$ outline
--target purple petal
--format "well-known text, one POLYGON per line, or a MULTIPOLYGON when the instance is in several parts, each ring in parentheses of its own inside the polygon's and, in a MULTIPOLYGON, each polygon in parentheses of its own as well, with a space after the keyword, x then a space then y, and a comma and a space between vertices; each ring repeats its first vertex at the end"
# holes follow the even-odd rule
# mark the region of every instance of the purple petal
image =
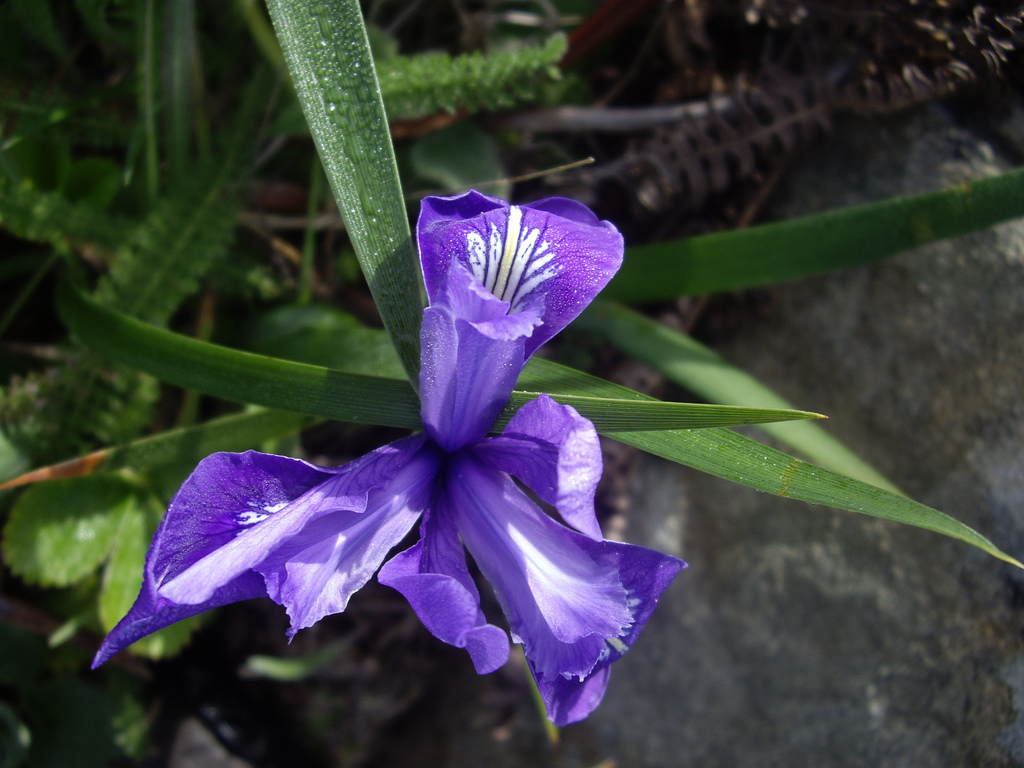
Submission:
POLYGON ((371 578, 391 549, 397 545, 413 527, 429 501, 435 474, 440 462, 440 453, 431 446, 416 450, 423 440, 413 438, 410 444, 418 447, 406 453, 405 463, 384 486, 370 491, 362 508, 334 511, 308 522, 299 532, 269 554, 255 567, 265 578, 269 597, 285 606, 291 621, 290 638, 299 630, 311 626, 325 616, 342 612, 353 594, 371 578))
POLYGON ((532 490, 544 501, 555 506, 565 522, 593 539, 599 540, 603 537, 594 511, 594 496, 602 471, 602 457, 597 433, 591 422, 571 407, 558 404, 545 393, 536 399, 525 404, 512 418, 501 436, 483 441, 472 450, 486 464, 515 476, 532 490))
POLYGON ((462 546, 451 515, 428 512, 422 526, 422 540, 410 549, 397 555, 384 565, 377 577, 381 583, 392 587, 404 595, 429 631, 442 641, 468 651, 478 673, 487 674, 503 666, 509 655, 509 640, 505 631, 487 623, 480 606, 479 594, 468 571, 462 546))
POLYGON ((417 224, 417 238, 423 275, 429 303, 434 303, 435 297, 441 289, 453 255, 462 254, 461 260, 468 264, 469 255, 467 251, 466 232, 461 230, 459 225, 466 227, 477 227, 480 222, 475 220, 487 212, 507 210, 509 204, 502 199, 485 195, 474 190, 470 190, 465 193, 450 197, 427 197, 422 200, 420 214, 417 224))
MULTIPOLYGON (((425 443, 423 436, 414 436, 391 443, 340 468, 324 471, 326 479, 303 494, 286 501, 280 501, 268 508, 269 516, 252 520, 252 525, 198 559, 186 570, 164 580, 159 594, 177 603, 196 603, 205 601, 218 585, 260 565, 274 550, 299 533, 314 520, 329 513, 346 511, 360 513, 367 509, 367 497, 372 490, 387 486, 400 469, 412 460, 425 443)), ((262 478, 254 478, 253 486, 234 500, 237 505, 252 505, 262 490, 255 484, 262 478)), ((216 477, 207 482, 217 483, 216 477)), ((187 541, 178 546, 189 546, 187 541)))
POLYGON ((450 458, 442 478, 461 536, 480 568, 491 583, 509 621, 514 640, 523 644, 527 659, 553 717, 579 719, 600 701, 608 666, 631 647, 670 582, 685 565, 681 560, 639 546, 589 538, 562 526, 538 509, 508 476, 480 463, 471 451, 450 458))
POLYGON ((591 675, 581 681, 575 678, 569 679, 558 677, 550 681, 538 680, 537 684, 549 718, 555 725, 561 727, 585 719, 601 702, 608 684, 610 673, 610 665, 600 665, 591 675))
POLYGON ((483 290, 468 273, 455 269, 445 277, 444 286, 424 313, 421 334, 422 357, 420 374, 421 408, 424 427, 428 435, 449 453, 481 439, 486 435, 506 401, 524 364, 524 339, 532 330, 535 319, 527 313, 507 315, 507 305, 483 290))
POLYGON ((139 638, 176 621, 231 602, 268 595, 266 581, 254 568, 319 517, 341 510, 363 511, 371 491, 387 484, 426 442, 420 435, 395 442, 339 469, 323 469, 299 460, 255 452, 215 454, 203 460, 175 496, 148 552, 142 588, 133 608, 108 636, 93 662, 96 666, 139 638))
POLYGON ((427 293, 432 304, 442 288, 445 275, 452 270, 453 260, 471 271, 477 280, 496 296, 509 303, 511 313, 529 311, 540 316, 544 323, 524 342, 527 357, 575 318, 605 285, 621 264, 624 241, 612 224, 600 220, 584 205, 562 198, 551 198, 515 207, 502 200, 471 191, 453 198, 427 197, 423 202, 416 232, 427 293))
POLYGON ((460 454, 450 459, 444 480, 447 485, 450 508, 457 518, 458 531, 486 577, 491 583, 509 621, 514 640, 523 644, 528 658, 544 680, 561 675, 587 676, 605 651, 605 639, 622 637, 632 624, 627 593, 614 566, 595 556, 599 544, 562 526, 541 512, 508 476, 483 465, 469 454, 460 454))
POLYGON ((603 559, 615 565, 629 596, 629 609, 633 617, 633 623, 625 634, 608 642, 604 652, 591 672, 581 678, 561 676, 546 680, 531 659, 530 664, 550 719, 560 726, 583 719, 598 706, 607 686, 611 665, 630 649, 656 607, 662 594, 674 578, 686 565, 682 560, 643 547, 622 543, 606 541, 600 543, 603 559))
POLYGON ((94 668, 140 638, 177 621, 222 605, 267 594, 263 579, 254 572, 240 572, 212 582, 202 598, 183 603, 159 594, 163 585, 191 568, 205 557, 231 542, 250 527, 275 514, 288 503, 333 476, 331 472, 298 460, 249 451, 241 454, 217 453, 204 459, 175 495, 147 553, 142 589, 133 607, 105 639, 93 662, 94 668))

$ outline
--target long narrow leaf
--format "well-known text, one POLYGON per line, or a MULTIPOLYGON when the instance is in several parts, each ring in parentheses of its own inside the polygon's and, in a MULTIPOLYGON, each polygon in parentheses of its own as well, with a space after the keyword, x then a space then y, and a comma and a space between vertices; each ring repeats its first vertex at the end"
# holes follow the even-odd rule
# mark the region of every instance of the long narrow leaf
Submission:
MULTIPOLYGON (((1015 566, 1024 568, 1019 561, 1001 551, 986 538, 950 516, 900 495, 807 463, 727 429, 703 429, 699 430, 630 431, 603 431, 605 435, 653 454, 762 491, 815 504, 826 505, 923 528, 963 541, 1015 566)), ((631 390, 545 360, 533 359, 520 378, 520 385, 543 389, 550 386, 574 389, 596 397, 646 398, 631 390)))
POLYGON ((422 303, 419 277, 392 142, 358 0, 268 0, 267 4, 305 114, 355 250, 385 326, 414 388, 419 364, 419 328, 422 303))
MULTIPOLYGON (((198 341, 150 326, 101 307, 65 283, 59 289, 57 305, 63 320, 83 343, 118 362, 145 370, 163 380, 229 399, 251 402, 329 418, 414 428, 419 424, 418 403, 410 386, 405 381, 348 373, 246 353, 198 341)), ((604 434, 660 456, 757 489, 818 504, 825 504, 925 528, 962 540, 1012 564, 1024 567, 975 531, 944 514, 899 495, 800 461, 726 429, 671 429, 674 417, 692 418, 691 404, 663 403, 664 415, 647 412, 657 401, 626 388, 544 360, 533 359, 518 382, 532 392, 569 393, 586 398, 619 400, 614 407, 625 411, 638 405, 630 431, 599 426, 604 434)))
MULTIPOLYGON (((231 400, 334 419, 416 429, 420 427, 419 404, 414 392, 404 380, 337 370, 239 351, 165 331, 105 308, 63 283, 58 291, 58 309, 62 318, 79 340, 97 352, 124 365, 145 371, 164 381, 231 400)), ((643 429, 691 428, 758 423, 780 419, 813 418, 818 415, 790 410, 766 410, 699 404, 662 402, 651 399, 581 396, 553 389, 516 393, 496 425, 503 426, 518 406, 545 391, 577 409, 600 429, 643 429)))
MULTIPOLYGON (((592 334, 604 338, 627 354, 651 366, 679 385, 712 402, 723 404, 743 404, 760 408, 791 409, 792 405, 746 372, 732 365, 712 350, 690 337, 628 308, 611 302, 598 300, 576 321, 576 325, 592 334)), ((761 429, 817 464, 890 491, 899 492, 888 480, 818 425, 808 422, 764 424, 761 429)))
MULTIPOLYGON (((563 405, 570 405, 591 421, 599 431, 605 431, 629 429, 634 430, 692 429, 759 424, 781 421, 822 418, 819 414, 791 409, 750 408, 741 406, 667 402, 653 399, 641 400, 577 395, 570 392, 554 390, 546 392, 563 405)), ((524 404, 540 395, 541 391, 531 392, 516 390, 496 423, 501 426, 524 404)))
POLYGON ((57 305, 61 318, 81 342, 103 356, 127 366, 145 371, 164 381, 230 400, 339 420, 402 427, 414 427, 419 425, 419 403, 415 393, 406 381, 345 372, 248 353, 208 343, 151 326, 105 308, 79 293, 66 282, 58 288, 57 305))
POLYGON ((988 539, 948 515, 903 496, 804 462, 726 429, 694 431, 632 432, 607 433, 610 437, 635 446, 645 451, 720 477, 778 495, 811 503, 835 507, 930 530, 972 545, 999 559, 1023 569, 1024 564, 1000 550, 988 539))
POLYGON ((944 190, 831 211, 783 222, 628 249, 623 267, 605 290, 604 297, 628 303, 668 300, 683 295, 694 295, 752 287, 873 261, 937 240, 958 236, 1024 215, 1024 168, 944 190))
POLYGON ((19 476, 1 485, 0 490, 51 479, 85 476, 100 471, 108 471, 126 467, 141 468, 174 462, 196 462, 215 451, 239 451, 268 440, 303 429, 316 421, 314 417, 287 412, 260 409, 260 410, 225 416, 196 426, 175 429, 118 446, 101 450, 47 467, 40 468, 19 476))

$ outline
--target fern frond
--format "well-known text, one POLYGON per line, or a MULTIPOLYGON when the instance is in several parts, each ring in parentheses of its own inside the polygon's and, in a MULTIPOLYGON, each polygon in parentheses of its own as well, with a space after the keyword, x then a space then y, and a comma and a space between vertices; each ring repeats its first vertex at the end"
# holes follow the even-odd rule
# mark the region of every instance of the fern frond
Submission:
POLYGON ((556 65, 566 52, 567 45, 565 35, 555 35, 541 45, 485 55, 477 52, 452 57, 442 53, 395 57, 378 62, 378 74, 388 116, 390 120, 421 117, 441 111, 454 112, 462 108, 470 112, 509 108, 518 103, 539 99, 539 85, 559 79, 560 75, 556 65))
POLYGON ((159 393, 157 381, 136 371, 112 371, 90 355, 74 355, 64 365, 13 377, 5 387, 0 388, 0 431, 36 465, 49 463, 93 450, 99 446, 123 443, 141 434, 152 422, 154 405, 159 393))
POLYGON ((124 235, 131 225, 128 219, 102 212, 87 204, 71 202, 60 194, 41 192, 28 182, 16 182, 0 173, 0 227, 21 239, 49 244, 63 252, 88 248, 111 252, 123 241, 124 235))
POLYGON ((164 326, 182 302, 197 291, 209 272, 224 262, 233 241, 237 216, 241 206, 241 184, 253 139, 252 129, 265 89, 265 78, 257 77, 250 85, 230 129, 226 131, 222 151, 214 157, 198 162, 196 169, 157 201, 145 219, 135 227, 119 248, 108 272, 98 284, 97 296, 104 304, 151 323, 164 326))
POLYGON ((126 241, 118 248, 109 270, 98 285, 97 296, 104 304, 150 323, 161 325, 166 323, 182 301, 196 292, 208 271, 225 258, 232 240, 239 205, 237 193, 226 187, 223 178, 219 183, 208 174, 199 173, 167 196, 159 199, 145 219, 132 230, 126 241))

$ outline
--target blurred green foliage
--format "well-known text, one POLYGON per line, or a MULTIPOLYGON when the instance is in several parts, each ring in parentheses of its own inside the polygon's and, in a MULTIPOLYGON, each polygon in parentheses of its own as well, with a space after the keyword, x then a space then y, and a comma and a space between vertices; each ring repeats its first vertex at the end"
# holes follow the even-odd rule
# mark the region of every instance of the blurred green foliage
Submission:
MULTIPOLYGON (((260 174, 305 186, 316 156, 263 5, 245 1, 212 7, 192 0, 12 0, 0 6, 0 341, 0 479, 101 450, 69 472, 80 475, 1 493, 0 594, 45 607, 48 640, 0 621, 0 765, 89 767, 121 754, 141 758, 146 748, 144 705, 130 686, 104 689, 77 678, 89 656, 73 647, 79 633, 105 634, 128 611, 139 589, 148 544, 172 494, 202 451, 253 447, 310 423, 310 418, 256 411, 193 427, 195 421, 226 412, 226 407, 160 385, 151 376, 112 365, 67 337, 53 309, 53 286, 62 273, 103 305, 148 323, 226 339, 265 353, 331 360, 344 367, 401 375, 401 365, 375 332, 341 309, 307 302, 331 278, 359 288, 359 273, 312 269, 325 243, 315 227, 306 227, 305 264, 298 265, 288 242, 254 221, 239 229, 242 209, 271 207, 260 174), (154 442, 139 439, 169 427, 179 428, 154 442), (104 449, 120 445, 139 446, 115 453, 104 449)), ((560 76, 555 65, 566 47, 563 35, 549 36, 536 46, 525 40, 491 55, 400 55, 396 38, 376 28, 372 32, 392 113, 418 118, 440 109, 478 111, 538 98, 560 76)), ((429 187, 455 188, 504 175, 496 145, 488 135, 469 124, 411 145, 410 175, 429 187), (467 131, 473 146, 458 146, 467 131)), ((158 659, 176 652, 195 629, 195 620, 177 624, 135 645, 133 652, 158 659)), ((324 263, 349 264, 343 253, 328 253, 324 263)), ((311 194, 310 215, 323 208, 320 194, 311 194)))
MULTIPOLYGON (((10 0, 0 4, 0 396, 0 482, 59 461, 50 480, 22 490, 0 491, 0 610, 0 766, 91 768, 122 756, 139 760, 147 753, 147 702, 142 687, 117 668, 87 677, 86 666, 98 639, 126 614, 139 589, 148 545, 171 496, 199 457, 212 450, 272 449, 276 440, 314 421, 300 414, 249 410, 160 384, 154 377, 107 362, 67 333, 54 310, 54 290, 59 279, 121 317, 267 355, 400 380, 407 371, 375 322, 394 308, 371 305, 356 260, 367 270, 366 243, 349 215, 351 244, 328 197, 312 137, 323 147, 336 139, 342 153, 359 144, 332 122, 309 129, 268 16, 256 0, 207 5, 191 0, 10 0)), ((437 51, 434 38, 368 27, 382 93, 359 95, 394 119, 413 120, 444 112, 446 128, 407 141, 397 152, 405 189, 393 167, 365 153, 358 169, 368 188, 340 189, 373 227, 383 201, 406 214, 405 195, 456 191, 489 182, 486 192, 507 196, 506 146, 477 122, 451 120, 451 116, 564 100, 579 82, 557 70, 567 42, 561 33, 510 31, 499 23, 481 52, 437 51)), ((807 263, 799 261, 783 228, 780 259, 765 265, 766 229, 650 247, 645 252, 668 275, 652 282, 647 264, 625 269, 617 288, 636 301, 669 298, 688 289, 685 255, 711 274, 701 289, 734 275, 750 278, 750 258, 786 277, 831 267, 812 236, 807 263)), ((771 395, 691 340, 614 306, 598 306, 584 320, 590 331, 656 366, 713 401, 726 402, 723 381, 739 382, 745 405, 778 405, 771 395)), ((618 434, 626 443, 777 493, 756 443, 724 430, 618 434)), ((978 534, 966 535, 939 513, 831 474, 835 492, 803 464, 805 498, 838 506, 856 496, 859 511, 884 517, 888 508, 903 510, 897 519, 952 534, 1003 557, 978 534)), ((536 360, 519 384, 545 391, 641 398, 586 375, 536 360)), ((132 650, 150 658, 164 658, 184 646, 197 623, 191 619, 149 636, 132 650)), ((879 219, 848 219, 846 235, 829 225, 851 248, 851 264, 870 255, 879 219)), ((313 668, 260 663, 263 675, 299 678, 313 668)), ((298 82, 308 114, 325 84, 298 82)), ((418 328, 418 279, 414 296, 397 300, 418 328)), ((1011 215, 1021 196, 1000 193, 999 217, 1011 215)), ((805 425, 805 454, 826 444, 805 425)), ((579 14, 592 6, 566 0, 551 5, 579 14)), ((857 459, 842 454, 835 469, 850 475, 857 459)), ((327 179, 339 193, 338 174, 328 167, 327 179)), ((416 405, 404 380, 399 389, 416 405)), ((780 464, 797 460, 773 453, 780 464)), ((894 228, 908 218, 897 211, 894 228)))

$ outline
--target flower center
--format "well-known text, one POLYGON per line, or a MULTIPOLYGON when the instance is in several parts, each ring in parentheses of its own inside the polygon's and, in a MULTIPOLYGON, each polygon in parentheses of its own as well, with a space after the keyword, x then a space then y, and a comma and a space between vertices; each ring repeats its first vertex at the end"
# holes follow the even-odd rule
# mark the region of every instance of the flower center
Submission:
POLYGON ((538 228, 531 228, 523 225, 523 210, 518 206, 510 206, 504 238, 495 223, 491 223, 489 236, 487 244, 479 233, 472 231, 466 234, 470 265, 475 277, 496 297, 509 303, 511 312, 518 312, 524 299, 539 286, 557 274, 557 265, 552 262, 556 254, 550 248, 550 242, 546 240, 539 241, 543 232, 538 228))

